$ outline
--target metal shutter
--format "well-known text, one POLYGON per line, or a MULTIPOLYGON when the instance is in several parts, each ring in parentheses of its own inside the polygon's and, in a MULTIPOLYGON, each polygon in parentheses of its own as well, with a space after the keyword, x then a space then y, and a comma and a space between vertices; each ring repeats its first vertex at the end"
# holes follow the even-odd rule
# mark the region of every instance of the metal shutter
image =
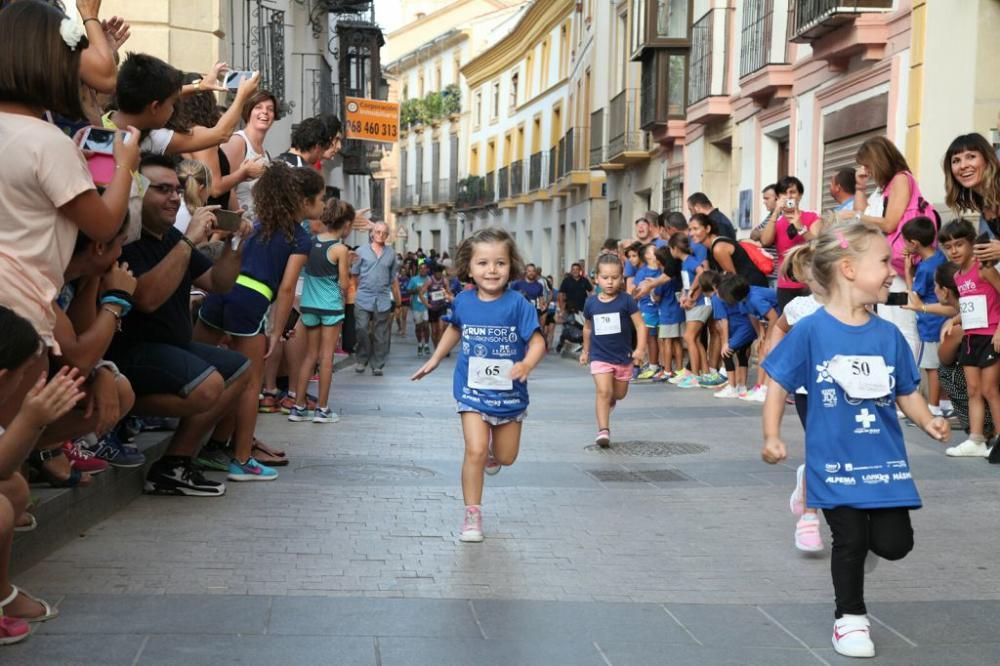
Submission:
POLYGON ((834 174, 842 168, 852 168, 857 167, 855 157, 860 146, 868 139, 875 136, 885 136, 887 128, 881 127, 824 144, 822 190, 822 215, 827 213, 837 204, 829 192, 829 184, 834 174))

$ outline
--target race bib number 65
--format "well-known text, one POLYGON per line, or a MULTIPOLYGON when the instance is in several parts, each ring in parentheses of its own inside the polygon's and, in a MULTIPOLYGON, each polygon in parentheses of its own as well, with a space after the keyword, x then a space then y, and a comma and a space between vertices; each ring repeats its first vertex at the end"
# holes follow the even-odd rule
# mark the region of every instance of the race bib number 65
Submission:
POLYGON ((469 358, 468 373, 468 379, 467 383, 470 388, 485 390, 513 390, 511 374, 513 361, 509 359, 492 359, 473 356, 469 358))

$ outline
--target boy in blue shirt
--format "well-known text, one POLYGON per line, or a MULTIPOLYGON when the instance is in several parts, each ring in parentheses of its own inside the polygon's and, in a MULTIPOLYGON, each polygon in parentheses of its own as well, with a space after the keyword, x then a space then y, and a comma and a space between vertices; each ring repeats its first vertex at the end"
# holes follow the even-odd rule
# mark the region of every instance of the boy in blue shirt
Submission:
POLYGON ((942 416, 945 409, 951 410, 950 400, 942 399, 939 378, 939 366, 938 349, 942 327, 948 318, 942 315, 927 313, 926 306, 939 302, 934 289, 934 275, 937 268, 947 260, 944 254, 936 247, 937 229, 934 221, 927 217, 920 216, 912 219, 903 226, 902 233, 905 243, 905 279, 910 292, 920 298, 910 300, 921 303, 917 308, 917 329, 920 341, 917 352, 917 366, 927 374, 927 394, 930 411, 935 416, 942 416), (919 262, 914 266, 912 257, 919 257, 919 262))
MULTIPOLYGON (((727 372, 728 385, 713 395, 718 398, 738 398, 746 394, 747 371, 752 344, 757 337, 757 327, 749 315, 749 310, 745 302, 749 294, 749 284, 743 277, 733 274, 724 274, 719 281, 717 288, 712 296, 713 317, 721 323, 722 335, 722 354, 727 372)), ((711 289, 710 281, 698 279, 703 292, 706 296, 711 289)))
POLYGON ((746 401, 763 403, 766 399, 767 385, 767 375, 761 364, 768 351, 766 343, 768 332, 777 320, 777 293, 775 289, 765 287, 751 286, 745 304, 748 312, 754 318, 758 336, 758 351, 757 382, 741 399, 746 401))
POLYGON ((662 368, 653 381, 667 381, 673 374, 684 368, 684 353, 682 338, 684 332, 685 312, 678 299, 682 286, 680 277, 681 263, 672 257, 668 247, 662 246, 656 249, 655 253, 657 260, 668 278, 666 282, 656 287, 651 295, 658 304, 658 330, 659 358, 662 368), (671 371, 671 359, 673 359, 673 371, 671 371))

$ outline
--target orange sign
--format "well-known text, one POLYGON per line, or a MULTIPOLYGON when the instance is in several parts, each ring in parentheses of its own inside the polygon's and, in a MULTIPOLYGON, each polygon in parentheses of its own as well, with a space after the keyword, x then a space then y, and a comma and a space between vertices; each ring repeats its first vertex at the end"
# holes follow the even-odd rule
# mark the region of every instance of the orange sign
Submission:
POLYGON ((399 130, 399 118, 400 104, 392 102, 351 97, 346 97, 345 102, 345 114, 346 138, 380 142, 394 143, 398 140, 399 130))

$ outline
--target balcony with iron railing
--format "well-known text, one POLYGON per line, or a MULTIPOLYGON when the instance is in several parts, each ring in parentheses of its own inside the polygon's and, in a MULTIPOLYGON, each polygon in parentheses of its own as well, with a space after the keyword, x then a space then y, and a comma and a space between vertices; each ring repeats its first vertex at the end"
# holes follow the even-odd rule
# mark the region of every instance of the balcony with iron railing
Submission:
POLYGON ((433 203, 432 196, 432 183, 429 181, 421 183, 420 188, 420 198, 416 205, 427 206, 433 203))
POLYGON ((489 202, 493 202, 497 201, 497 179, 495 171, 490 171, 485 176, 485 187, 489 198, 489 202))
POLYGON ((600 109, 591 113, 589 157, 589 166, 593 168, 597 168, 599 164, 603 162, 604 156, 604 109, 600 109))
POLYGON ((398 188, 393 188, 390 197, 390 202, 391 208, 395 213, 403 208, 402 201, 403 203, 403 198, 401 190, 398 188))
POLYGON ((529 160, 528 175, 528 181, 527 192, 533 192, 542 188, 543 176, 543 172, 547 170, 543 166, 543 158, 548 156, 542 152, 536 152, 530 156, 529 160))
POLYGON ((646 135, 640 127, 638 90, 629 88, 622 91, 610 101, 607 127, 608 139, 606 159, 608 163, 625 165, 644 161, 649 159, 646 135))
POLYGON ((786 98, 791 94, 794 77, 788 55, 788 33, 793 16, 788 11, 788 3, 796 0, 746 0, 743 8, 740 41, 739 81, 741 94, 754 100, 758 105, 766 106, 773 97, 786 98))
POLYGON ((687 123, 707 123, 713 120, 730 116, 731 110, 726 82, 727 76, 727 51, 730 13, 728 9, 716 8, 709 11, 692 25, 692 41, 688 95, 687 123))
POLYGON ((517 160, 511 164, 510 171, 510 194, 511 198, 521 196, 525 191, 525 162, 528 160, 517 160))
POLYGON ((561 174, 559 174, 559 168, 560 152, 558 144, 550 147, 548 154, 548 178, 546 186, 550 186, 555 183, 561 174))
POLYGON ((432 183, 433 187, 429 203, 437 205, 445 205, 453 203, 455 199, 454 186, 454 181, 448 178, 441 178, 432 183))
POLYGON ((502 201, 510 197, 510 169, 507 165, 499 169, 497 173, 497 200, 502 201))
POLYGON ((418 193, 417 187, 413 184, 406 185, 406 187, 404 196, 403 207, 406 208, 417 205, 418 193))
POLYGON ((847 24, 853 22, 865 13, 881 13, 891 11, 893 7, 893 0, 790 0, 794 5, 794 16, 791 41, 799 43, 812 43, 847 24))

